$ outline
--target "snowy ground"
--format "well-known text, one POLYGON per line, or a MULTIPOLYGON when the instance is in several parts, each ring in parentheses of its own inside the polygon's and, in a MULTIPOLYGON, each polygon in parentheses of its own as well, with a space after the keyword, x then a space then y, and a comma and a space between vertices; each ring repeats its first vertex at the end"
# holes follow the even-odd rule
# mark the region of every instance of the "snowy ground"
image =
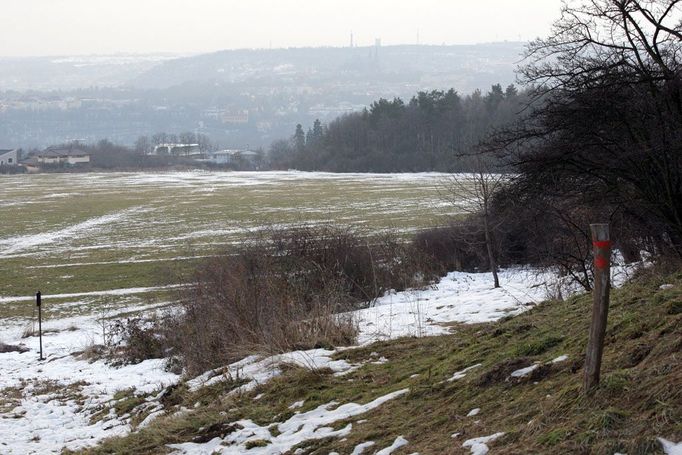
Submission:
POLYGON ((373 307, 355 312, 360 328, 359 343, 363 344, 377 340, 394 338, 402 336, 425 336, 443 334, 449 331, 447 324, 455 322, 464 323, 477 323, 494 321, 508 315, 517 314, 547 298, 549 274, 541 274, 534 270, 515 269, 500 271, 501 288, 493 289, 491 275, 459 272, 451 272, 436 285, 427 289, 390 293, 376 301, 373 307))
MULTIPOLYGON (((101 343, 101 327, 93 316, 50 321, 45 327, 44 348, 47 360, 38 362, 38 341, 36 337, 21 338, 21 329, 15 325, 2 327, 2 342, 14 345, 25 344, 30 352, 0 354, 0 452, 12 454, 37 453, 59 453, 64 446, 71 449, 94 445, 103 438, 127 433, 131 429, 129 416, 107 415, 105 419, 90 422, 92 415, 113 404, 116 392, 133 389, 135 395, 144 395, 145 406, 154 412, 159 410, 157 397, 164 387, 179 381, 179 376, 164 371, 162 361, 152 360, 137 365, 115 368, 100 361, 90 363, 73 355, 95 343, 101 343)), ((500 272, 501 288, 493 289, 490 274, 450 273, 437 284, 427 289, 392 293, 378 300, 373 307, 356 312, 360 330, 359 343, 364 344, 377 340, 407 336, 422 336, 446 333, 448 323, 474 323, 490 321, 521 312, 544 299, 554 280, 549 274, 539 274, 531 270, 515 269, 500 272)), ((197 388, 237 375, 248 381, 240 390, 249 390, 279 374, 279 364, 285 362, 313 368, 329 367, 341 375, 360 366, 332 359, 333 351, 318 349, 289 353, 267 358, 252 356, 223 369, 207 373, 189 382, 190 387, 197 388)), ((396 397, 392 395, 363 404, 331 403, 304 414, 295 414, 295 421, 279 423, 281 435, 260 453, 279 453, 274 449, 290 447, 307 439, 347 434, 351 428, 333 431, 327 425, 350 415, 358 415, 396 397)), ((185 453, 208 453, 217 448, 224 447, 224 453, 234 453, 251 439, 241 431, 231 436, 235 441, 212 441, 204 445, 182 444, 174 448, 185 453), (230 449, 219 445, 223 442, 234 443, 230 449)), ((254 423, 244 422, 243 426, 255 434, 260 434, 254 423)))
POLYGON ((22 339, 15 327, 9 333, 3 332, 3 341, 12 344, 25 344, 29 352, 0 354, 0 454, 60 453, 62 447, 73 449, 92 445, 106 437, 125 434, 131 430, 127 419, 111 415, 104 419, 91 423, 89 418, 112 401, 116 392, 134 388, 137 394, 152 394, 177 381, 179 376, 163 371, 163 360, 149 360, 139 364, 114 368, 101 361, 90 363, 73 355, 95 343, 101 343, 101 328, 94 320, 82 318, 73 318, 63 321, 55 321, 44 328, 49 331, 42 339, 46 360, 38 361, 38 338, 33 337, 22 339))

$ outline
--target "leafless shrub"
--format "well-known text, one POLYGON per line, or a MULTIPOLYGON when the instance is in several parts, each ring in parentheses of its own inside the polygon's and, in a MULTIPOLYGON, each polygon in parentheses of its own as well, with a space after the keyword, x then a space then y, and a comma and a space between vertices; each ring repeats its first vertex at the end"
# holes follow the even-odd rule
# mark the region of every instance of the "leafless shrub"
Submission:
POLYGON ((454 220, 447 226, 429 229, 422 231, 415 236, 412 242, 413 248, 429 259, 429 266, 432 272, 441 275, 449 271, 470 271, 485 270, 487 266, 487 257, 483 248, 485 241, 472 216, 462 219, 454 220))
POLYGON ((26 346, 20 345, 10 345, 0 342, 0 353, 5 353, 14 352, 23 353, 29 351, 29 350, 26 346))
POLYGON ((167 327, 167 321, 163 318, 151 317, 153 318, 132 317, 113 321, 107 327, 107 344, 91 353, 95 355, 100 355, 116 363, 129 364, 139 363, 145 360, 155 358, 165 358, 169 352, 167 327))
POLYGON ((183 311, 169 322, 168 333, 171 346, 183 359, 187 372, 196 373, 228 363, 255 352, 281 352, 307 348, 352 344, 357 332, 355 323, 347 312, 367 304, 390 289, 401 289, 418 284, 429 275, 423 272, 423 264, 411 248, 391 235, 365 236, 353 230, 324 225, 269 231, 222 255, 207 259, 197 270, 193 278, 195 286, 182 292, 180 297, 183 311))

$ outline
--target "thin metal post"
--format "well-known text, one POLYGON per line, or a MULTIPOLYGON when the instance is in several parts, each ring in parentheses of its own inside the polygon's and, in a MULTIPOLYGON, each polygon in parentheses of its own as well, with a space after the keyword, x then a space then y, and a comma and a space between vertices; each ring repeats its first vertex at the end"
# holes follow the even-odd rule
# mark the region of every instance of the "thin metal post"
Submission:
POLYGON ((42 330, 42 314, 41 307, 42 309, 41 300, 41 292, 36 292, 36 304, 38 308, 38 313, 39 333, 40 355, 39 360, 46 360, 43 356, 42 330))
POLYGON ((592 318, 586 355, 584 382, 585 393, 589 393, 599 384, 600 372, 608 314, 610 293, 610 266, 611 244, 608 224, 592 224, 590 227, 592 236, 594 255, 594 277, 592 318))

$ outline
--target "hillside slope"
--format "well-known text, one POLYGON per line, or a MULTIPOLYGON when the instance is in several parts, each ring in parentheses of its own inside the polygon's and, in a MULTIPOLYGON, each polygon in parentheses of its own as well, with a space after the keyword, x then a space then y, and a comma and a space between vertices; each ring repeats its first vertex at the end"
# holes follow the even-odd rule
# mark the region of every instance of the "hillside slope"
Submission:
POLYGON ((591 303, 589 294, 558 302, 546 302, 525 313, 495 323, 458 326, 454 335, 422 338, 405 338, 337 352, 334 359, 356 366, 339 374, 328 368, 313 370, 292 365, 280 376, 251 390, 237 388, 245 382, 239 375, 224 376, 204 387, 178 386, 161 399, 168 410, 181 410, 157 419, 127 437, 109 440, 87 453, 161 453, 173 451, 167 444, 186 453, 270 453, 291 448, 289 453, 340 454, 362 453, 429 454, 484 453, 487 447, 495 454, 537 453, 636 454, 663 453, 662 437, 677 444, 682 438, 682 272, 665 276, 648 273, 613 293, 600 386, 590 398, 581 393, 582 367, 591 303))

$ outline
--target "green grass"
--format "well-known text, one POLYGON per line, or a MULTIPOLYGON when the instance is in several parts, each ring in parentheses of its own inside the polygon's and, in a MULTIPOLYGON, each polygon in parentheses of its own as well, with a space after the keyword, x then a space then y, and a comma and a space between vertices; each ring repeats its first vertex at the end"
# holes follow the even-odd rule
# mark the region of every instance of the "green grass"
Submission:
POLYGON ((588 397, 582 389, 582 367, 591 307, 590 295, 559 302, 547 302, 520 316, 489 324, 459 326, 455 335, 420 339, 407 338, 344 351, 336 356, 352 362, 368 361, 374 351, 390 360, 383 364, 368 364, 346 376, 335 376, 329 371, 313 371, 290 367, 284 374, 244 396, 229 396, 220 389, 191 393, 179 387, 173 406, 191 408, 202 392, 201 405, 181 417, 162 417, 141 431, 105 442, 90 453, 163 453, 165 444, 209 439, 239 419, 252 419, 264 427, 291 417, 290 404, 305 399, 302 413, 332 401, 364 403, 390 392, 409 387, 410 393, 388 402, 374 411, 334 424, 335 429, 352 422, 352 433, 345 439, 326 439, 303 444, 309 453, 326 454, 332 451, 349 454, 358 443, 376 441, 376 448, 387 447, 400 434, 410 442, 395 454, 419 453, 423 454, 466 453, 461 447, 463 440, 505 431, 505 436, 490 445, 494 454, 538 453, 652 454, 662 453, 656 436, 678 441, 682 439, 682 315, 668 312, 668 303, 674 293, 658 289, 665 281, 682 290, 682 274, 662 277, 651 275, 613 292, 600 386, 588 397), (563 354, 570 355, 567 362, 546 365, 528 378, 508 381, 511 370, 537 362, 545 363, 563 354), (459 381, 446 382, 453 373, 477 363, 483 364, 459 381), (472 408, 482 408, 475 418, 465 416, 472 408), (651 346, 646 355, 640 354, 642 345, 651 346), (455 431, 462 435, 454 440, 451 436, 455 431), (264 394, 255 402, 255 394, 264 394))
MULTIPOLYGON (((192 270, 200 256, 211 255, 227 245, 241 242, 253 232, 265 227, 308 222, 327 222, 364 227, 371 231, 390 229, 406 232, 442 223, 445 216, 452 213, 452 207, 443 206, 439 193, 440 176, 413 176, 409 179, 371 176, 343 176, 311 177, 304 174, 289 174, 277 177, 237 173, 200 173, 152 174, 111 173, 107 174, 45 174, 0 177, 0 221, 0 297, 33 295, 38 290, 45 294, 77 293, 165 284, 192 270), (56 232, 63 232, 50 242, 29 247, 10 254, 1 254, 5 248, 19 245, 19 240, 3 240, 56 232), (117 214, 123 216, 87 229, 73 230, 78 224, 117 214), (143 175, 154 176, 155 181, 141 180, 143 175)), ((19 317, 23 311, 4 304, 0 306, 0 318, 19 317)), ((87 299, 86 306, 95 312, 102 299, 87 299)))

